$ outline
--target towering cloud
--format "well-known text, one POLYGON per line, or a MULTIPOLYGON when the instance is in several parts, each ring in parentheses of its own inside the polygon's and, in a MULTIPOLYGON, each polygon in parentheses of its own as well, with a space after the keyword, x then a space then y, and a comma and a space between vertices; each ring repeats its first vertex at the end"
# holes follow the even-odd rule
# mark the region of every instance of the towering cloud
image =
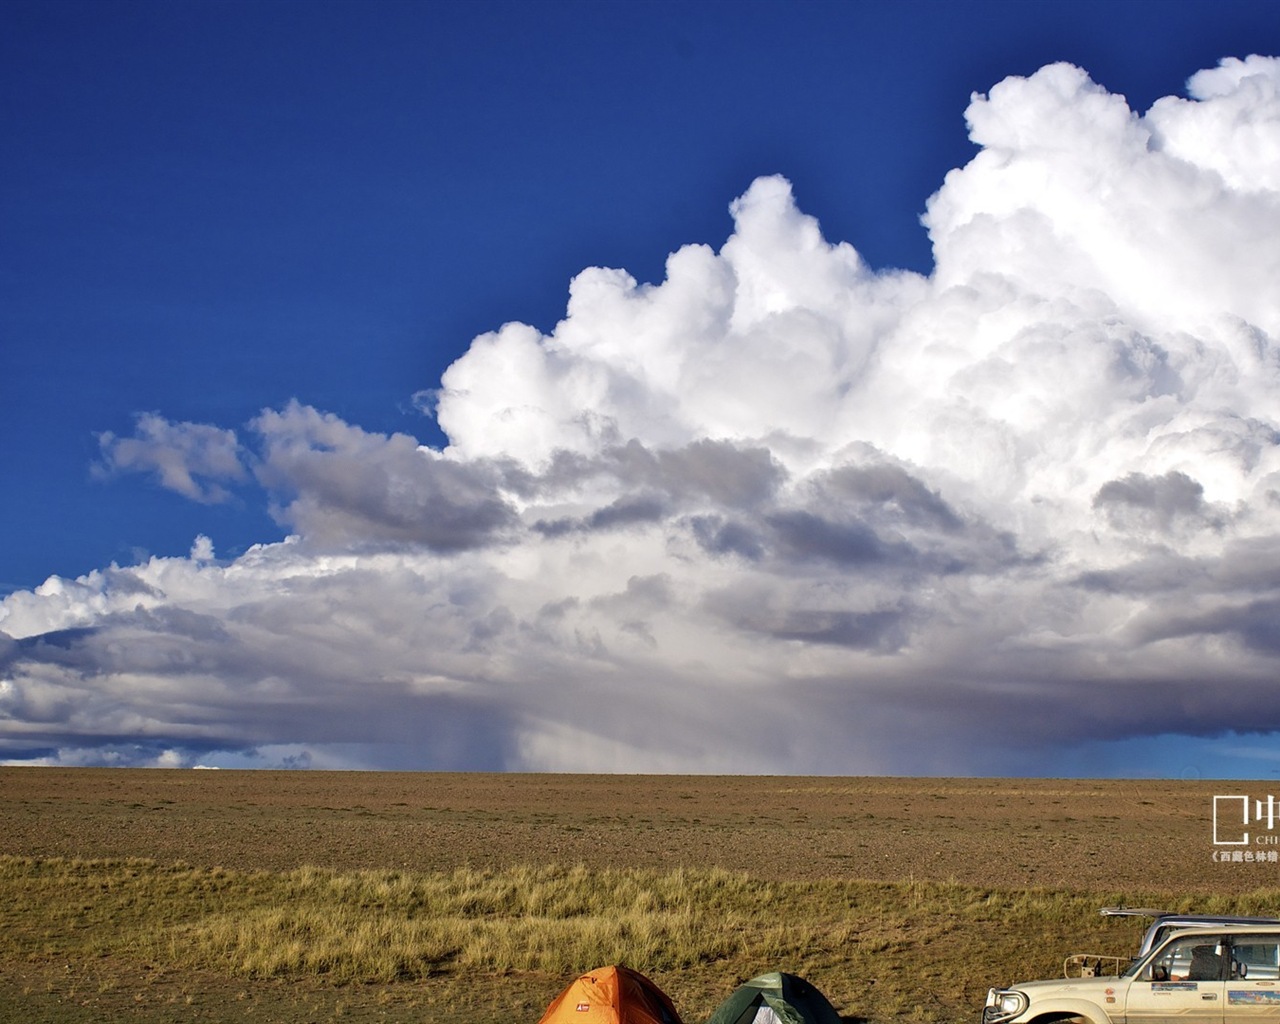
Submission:
POLYGON ((671 254, 662 283, 642 286, 622 270, 588 268, 572 281, 566 316, 549 335, 517 322, 475 339, 429 397, 449 445, 434 451, 403 435, 381 436, 297 403, 264 413, 239 432, 142 416, 134 438, 103 437, 104 468, 150 472, 190 499, 212 502, 252 475, 293 537, 221 563, 203 537, 188 556, 108 569, 7 597, 0 609, 0 754, 13 761, 155 763, 304 763, 337 766, 671 771, 1054 773, 1123 741, 1280 730, 1280 457, 1280 60, 1251 56, 1193 76, 1188 99, 1164 98, 1142 115, 1070 65, 1053 65, 974 97, 966 116, 979 153, 930 199, 925 220, 937 262, 932 276, 871 270, 849 244, 828 242, 781 177, 759 178, 732 205, 735 229, 719 251, 697 244, 671 254))

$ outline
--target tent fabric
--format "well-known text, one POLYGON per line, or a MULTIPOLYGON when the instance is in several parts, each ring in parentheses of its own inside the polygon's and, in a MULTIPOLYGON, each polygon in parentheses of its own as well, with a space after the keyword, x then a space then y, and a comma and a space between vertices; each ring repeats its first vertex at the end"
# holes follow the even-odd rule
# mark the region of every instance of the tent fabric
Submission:
POLYGON ((779 972, 773 972, 752 979, 742 985, 720 1004, 708 1020, 707 1024, 841 1024, 839 1016, 825 996, 806 980, 795 975, 779 972))
POLYGON ((639 972, 621 965, 603 967, 583 974, 572 982, 550 1003, 538 1024, 683 1024, 671 1001, 655 983, 639 972))

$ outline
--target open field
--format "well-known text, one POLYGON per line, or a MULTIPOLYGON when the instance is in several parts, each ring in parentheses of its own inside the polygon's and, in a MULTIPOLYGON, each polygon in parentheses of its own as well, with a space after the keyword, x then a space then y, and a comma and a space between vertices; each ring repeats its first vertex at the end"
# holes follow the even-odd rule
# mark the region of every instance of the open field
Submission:
POLYGON ((1280 863, 1214 863, 1210 820, 1214 793, 1266 794, 1266 784, 1199 782, 203 772, 0 768, 0 1021, 408 1021, 535 1022, 546 1004, 575 974, 607 962, 626 962, 648 973, 671 995, 688 1024, 697 1024, 742 979, 771 969, 793 970, 819 985, 848 1020, 972 1021, 987 985, 1058 972, 1068 951, 1124 954, 1136 946, 1140 924, 1102 920, 1095 911, 1104 902, 1260 912, 1280 911, 1280 863))

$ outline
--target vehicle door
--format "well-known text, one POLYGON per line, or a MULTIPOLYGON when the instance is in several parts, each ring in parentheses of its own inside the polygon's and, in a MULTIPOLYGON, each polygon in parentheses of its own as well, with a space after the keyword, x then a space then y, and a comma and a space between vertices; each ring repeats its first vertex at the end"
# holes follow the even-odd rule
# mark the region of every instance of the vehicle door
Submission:
POLYGON ((1212 932, 1171 939, 1150 959, 1130 982, 1125 997, 1125 1012, 1128 1024, 1152 1024, 1175 1019, 1181 1024, 1224 1024, 1226 966, 1230 958, 1225 938, 1212 932))
POLYGON ((1230 972, 1226 987, 1226 1021, 1246 1024, 1264 1019, 1275 1020, 1280 1014, 1280 936, 1273 934, 1232 936, 1230 951, 1230 972))

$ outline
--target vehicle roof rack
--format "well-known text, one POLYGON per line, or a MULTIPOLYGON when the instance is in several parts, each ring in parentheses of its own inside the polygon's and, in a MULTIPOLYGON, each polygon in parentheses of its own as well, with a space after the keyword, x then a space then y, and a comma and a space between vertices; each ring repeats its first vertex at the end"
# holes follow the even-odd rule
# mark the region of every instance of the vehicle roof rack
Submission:
POLYGON ((1100 909, 1100 915, 1105 916, 1142 916, 1153 917, 1172 916, 1173 912, 1150 908, 1130 908, 1122 907, 1105 907, 1100 909))

